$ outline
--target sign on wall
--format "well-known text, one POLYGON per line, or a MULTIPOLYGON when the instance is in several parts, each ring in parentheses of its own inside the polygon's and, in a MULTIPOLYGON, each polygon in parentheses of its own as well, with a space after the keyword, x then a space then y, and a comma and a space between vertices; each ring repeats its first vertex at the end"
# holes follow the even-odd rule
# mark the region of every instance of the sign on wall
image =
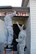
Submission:
MULTIPOLYGON (((21 11, 20 13, 19 10, 16 14, 16 16, 29 16, 29 13, 21 11)), ((8 14, 11 14, 13 12, 0 12, 0 16, 4 16, 8 14), (5 15, 5 13, 6 13, 6 14, 5 15)))

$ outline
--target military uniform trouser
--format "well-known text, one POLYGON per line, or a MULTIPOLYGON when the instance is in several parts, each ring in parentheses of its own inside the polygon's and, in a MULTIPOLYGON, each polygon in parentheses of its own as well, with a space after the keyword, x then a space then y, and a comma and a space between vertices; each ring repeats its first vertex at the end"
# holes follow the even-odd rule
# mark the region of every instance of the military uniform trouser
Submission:
POLYGON ((7 29, 6 27, 5 35, 6 33, 5 37, 6 35, 5 42, 7 44, 11 44, 13 39, 13 29, 10 25, 7 29))
POLYGON ((21 45, 17 45, 17 53, 20 54, 24 54, 24 46, 20 44, 21 45))

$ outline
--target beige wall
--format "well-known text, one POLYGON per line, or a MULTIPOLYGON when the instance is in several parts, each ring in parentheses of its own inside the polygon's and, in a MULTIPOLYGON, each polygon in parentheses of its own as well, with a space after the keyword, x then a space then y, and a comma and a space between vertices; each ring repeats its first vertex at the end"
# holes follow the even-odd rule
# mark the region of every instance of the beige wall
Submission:
POLYGON ((21 18, 17 17, 19 18, 14 18, 13 20, 13 24, 17 24, 16 23, 18 20, 19 24, 26 24, 27 23, 27 19, 21 18))
POLYGON ((13 24, 17 24, 16 23, 18 20, 19 24, 26 24, 26 20, 22 19, 24 20, 15 19, 17 20, 13 20, 13 24))

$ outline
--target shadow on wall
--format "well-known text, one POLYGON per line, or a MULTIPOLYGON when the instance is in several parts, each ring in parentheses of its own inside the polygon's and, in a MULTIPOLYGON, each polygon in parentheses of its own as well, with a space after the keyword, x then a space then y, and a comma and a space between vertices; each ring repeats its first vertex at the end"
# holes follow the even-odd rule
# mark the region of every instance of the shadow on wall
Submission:
POLYGON ((30 19, 30 15, 27 22, 27 30, 26 28, 27 36, 27 40, 26 38, 27 42, 26 40, 27 50, 27 54, 30 54, 30 50, 31 40, 31 26, 30 19))
POLYGON ((4 32, 4 20, 3 22, 0 18, 0 42, 3 42, 5 37, 4 32))

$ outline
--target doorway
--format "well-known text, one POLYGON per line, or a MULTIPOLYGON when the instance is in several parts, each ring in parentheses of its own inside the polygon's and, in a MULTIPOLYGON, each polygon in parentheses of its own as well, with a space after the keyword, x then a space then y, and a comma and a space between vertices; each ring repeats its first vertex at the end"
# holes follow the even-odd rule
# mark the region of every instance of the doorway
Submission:
MULTIPOLYGON (((17 46, 18 42, 17 44, 16 40, 18 37, 18 33, 19 35, 20 30, 17 24, 13 24, 14 35, 13 36, 13 48, 15 52, 17 50, 17 46)), ((20 23, 20 25, 21 25, 21 24, 20 23)))

